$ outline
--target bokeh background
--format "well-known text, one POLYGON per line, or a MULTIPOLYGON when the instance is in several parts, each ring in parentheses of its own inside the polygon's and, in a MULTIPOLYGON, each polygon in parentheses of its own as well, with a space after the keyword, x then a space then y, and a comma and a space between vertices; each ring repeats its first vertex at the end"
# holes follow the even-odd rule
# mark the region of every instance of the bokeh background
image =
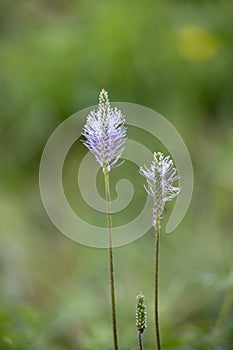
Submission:
MULTIPOLYGON (((64 237, 49 220, 41 202, 38 183, 39 162, 45 144, 52 131, 66 118, 80 109, 96 103, 99 90, 103 87, 108 90, 112 101, 126 101, 144 105, 156 110, 173 123, 184 139, 192 157, 195 177, 195 185, 191 206, 181 225, 170 235, 163 234, 161 244, 160 299, 161 330, 164 349, 210 349, 233 350, 233 271, 232 262, 233 240, 233 181, 233 93, 233 7, 231 1, 223 0, 174 1, 168 0, 69 1, 61 0, 0 0, 1 113, 0 212, 0 350, 21 350, 112 349, 112 333, 110 320, 107 254, 106 250, 82 246, 64 237)), ((149 324, 144 336, 145 349, 155 349, 153 326, 153 263, 154 238, 152 230, 135 242, 115 250, 117 305, 120 349, 138 349, 134 315, 136 294, 141 289, 146 296, 149 324)), ((68 166, 67 176, 73 171, 71 165, 84 151, 80 143, 68 166)), ((122 169, 118 167, 116 175, 120 177, 122 169)), ((131 174, 124 171, 124 177, 131 174)))

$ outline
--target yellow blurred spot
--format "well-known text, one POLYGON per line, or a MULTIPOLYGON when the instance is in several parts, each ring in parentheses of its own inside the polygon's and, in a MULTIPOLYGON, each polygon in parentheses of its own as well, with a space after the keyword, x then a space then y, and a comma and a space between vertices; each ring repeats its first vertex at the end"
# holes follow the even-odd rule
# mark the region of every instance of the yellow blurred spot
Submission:
POLYGON ((218 44, 216 38, 210 33, 206 30, 200 27, 196 26, 188 26, 179 30, 178 35, 178 41, 179 49, 181 56, 187 59, 194 61, 203 61, 208 60, 216 54, 218 50, 218 44))

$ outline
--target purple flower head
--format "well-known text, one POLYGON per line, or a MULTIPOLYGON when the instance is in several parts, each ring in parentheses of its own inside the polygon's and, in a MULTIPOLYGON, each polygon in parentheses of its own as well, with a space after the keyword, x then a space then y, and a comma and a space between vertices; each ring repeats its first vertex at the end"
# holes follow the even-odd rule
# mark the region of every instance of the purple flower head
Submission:
POLYGON ((83 143, 94 155, 102 168, 104 170, 110 171, 117 163, 124 149, 124 145, 126 140, 126 129, 124 125, 125 120, 120 110, 116 108, 111 108, 107 92, 103 88, 99 96, 99 103, 97 109, 90 112, 88 116, 82 133, 86 139, 83 143))
POLYGON ((164 157, 164 155, 160 152, 154 152, 154 159, 151 164, 149 169, 145 166, 140 168, 140 173, 147 179, 147 183, 148 187, 145 188, 148 194, 152 196, 154 201, 152 223, 154 227, 157 221, 161 218, 163 213, 166 201, 169 201, 176 197, 180 192, 181 188, 176 187, 172 186, 173 182, 179 179, 176 168, 173 167, 173 162, 169 156, 164 157))

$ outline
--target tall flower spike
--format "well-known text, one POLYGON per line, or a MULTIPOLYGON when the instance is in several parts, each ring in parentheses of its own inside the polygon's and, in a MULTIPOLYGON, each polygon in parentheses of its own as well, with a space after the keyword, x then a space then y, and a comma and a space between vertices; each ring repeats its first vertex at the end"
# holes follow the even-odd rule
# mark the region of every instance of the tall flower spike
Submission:
POLYGON ((147 187, 145 187, 148 194, 152 196, 154 201, 152 221, 152 225, 155 227, 157 222, 162 216, 164 209, 166 201, 170 201, 178 195, 181 189, 177 187, 172 186, 173 182, 179 179, 176 168, 173 167, 173 162, 169 156, 164 157, 164 155, 160 152, 154 152, 154 159, 151 164, 149 169, 145 166, 140 168, 140 172, 147 180, 147 187))
POLYGON ((107 92, 103 88, 99 96, 99 103, 97 109, 90 112, 87 118, 87 120, 82 133, 87 140, 82 143, 93 153, 103 170, 105 169, 109 172, 117 163, 123 151, 126 138, 126 129, 124 125, 125 120, 120 110, 116 108, 111 108, 107 92))
POLYGON ((145 303, 145 299, 144 295, 140 292, 137 296, 136 301, 136 326, 138 330, 138 332, 143 333, 143 332, 147 326, 147 316, 145 303))

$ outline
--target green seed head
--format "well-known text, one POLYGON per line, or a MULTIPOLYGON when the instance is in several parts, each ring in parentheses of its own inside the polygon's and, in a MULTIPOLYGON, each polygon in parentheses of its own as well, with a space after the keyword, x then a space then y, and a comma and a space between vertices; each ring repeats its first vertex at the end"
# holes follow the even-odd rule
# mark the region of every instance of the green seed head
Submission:
POLYGON ((147 326, 147 316, 145 303, 145 299, 144 295, 141 292, 137 295, 136 300, 137 300, 136 305, 136 326, 139 332, 143 333, 143 332, 147 326))

